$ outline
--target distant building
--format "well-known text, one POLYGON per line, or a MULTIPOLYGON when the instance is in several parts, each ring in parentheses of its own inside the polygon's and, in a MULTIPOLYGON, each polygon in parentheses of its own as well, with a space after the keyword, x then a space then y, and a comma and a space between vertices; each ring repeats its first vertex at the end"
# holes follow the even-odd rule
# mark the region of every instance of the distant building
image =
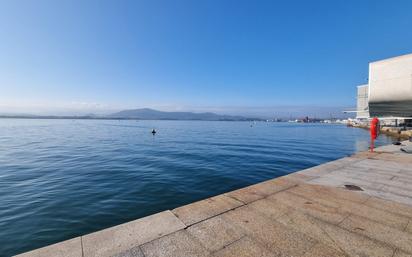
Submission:
POLYGON ((357 87, 357 99, 356 118, 359 119, 365 119, 369 118, 369 111, 368 98, 368 94, 369 88, 367 84, 365 85, 361 85, 357 87))

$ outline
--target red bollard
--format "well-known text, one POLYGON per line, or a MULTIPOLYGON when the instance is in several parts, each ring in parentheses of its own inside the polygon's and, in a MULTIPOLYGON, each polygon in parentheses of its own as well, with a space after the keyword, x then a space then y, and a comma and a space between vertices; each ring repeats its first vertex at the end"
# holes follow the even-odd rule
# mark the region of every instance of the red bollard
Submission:
POLYGON ((375 117, 371 120, 370 127, 371 140, 371 144, 370 148, 371 152, 373 152, 374 146, 374 142, 377 137, 379 133, 379 119, 376 117, 375 117))

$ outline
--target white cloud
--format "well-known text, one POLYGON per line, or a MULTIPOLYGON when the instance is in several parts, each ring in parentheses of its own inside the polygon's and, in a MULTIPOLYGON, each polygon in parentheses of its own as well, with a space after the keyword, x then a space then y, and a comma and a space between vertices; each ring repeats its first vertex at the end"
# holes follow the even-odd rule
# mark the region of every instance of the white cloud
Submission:
POLYGON ((23 100, 19 101, 0 101, 0 113, 18 113, 37 114, 50 115, 48 114, 64 115, 85 114, 89 113, 102 114, 109 113, 115 110, 120 109, 118 107, 100 103, 94 102, 79 101, 61 102, 38 102, 23 100))

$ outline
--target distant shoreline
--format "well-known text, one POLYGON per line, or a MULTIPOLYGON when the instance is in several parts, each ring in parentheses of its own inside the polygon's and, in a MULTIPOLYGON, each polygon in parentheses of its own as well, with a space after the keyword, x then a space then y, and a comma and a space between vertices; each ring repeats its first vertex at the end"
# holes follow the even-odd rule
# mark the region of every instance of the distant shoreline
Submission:
POLYGON ((61 115, 51 114, 47 115, 24 113, 10 113, 4 112, 0 114, 0 118, 29 119, 63 119, 96 120, 168 120, 172 121, 176 120, 187 121, 243 121, 252 122, 259 121, 282 122, 280 121, 289 122, 317 123, 325 121, 329 119, 317 118, 309 118, 308 116, 302 117, 288 118, 284 117, 280 118, 276 117, 259 117, 223 114, 218 114, 211 112, 203 112, 199 113, 197 112, 173 111, 175 112, 160 111, 148 108, 142 108, 140 109, 131 109, 109 114, 100 114, 88 113, 76 115, 61 115))
POLYGON ((7 115, 7 116, 0 115, 0 119, 41 119, 68 120, 72 119, 81 120, 143 120, 150 120, 179 121, 241 121, 245 122, 258 121, 266 121, 266 119, 262 119, 258 118, 254 119, 250 118, 251 119, 241 119, 237 120, 233 119, 218 119, 214 120, 196 119, 166 119, 168 118, 160 119, 145 119, 129 117, 102 117, 80 116, 17 116, 11 116, 7 115))
POLYGON ((237 120, 233 119, 219 119, 214 120, 198 119, 177 119, 157 118, 149 119, 145 118, 123 117, 102 117, 80 116, 23 116, 15 115, 17 116, 4 115, 0 115, 0 119, 20 119, 25 120, 23 119, 32 120, 121 120, 125 121, 129 120, 140 121, 206 121, 229 122, 257 122, 280 123, 303 124, 315 124, 334 125, 338 124, 343 125, 345 124, 335 122, 329 123, 324 123, 319 120, 308 122, 293 122, 286 120, 271 120, 259 118, 253 119, 252 118, 248 119, 241 119, 237 120))
POLYGON ((189 120, 212 121, 266 121, 266 119, 254 117, 250 117, 226 115, 222 115, 209 112, 209 113, 178 112, 168 112, 160 111, 148 108, 142 108, 140 109, 131 109, 105 115, 96 115, 91 113, 82 115, 39 115, 23 113, 14 114, 10 113, 6 113, 0 114, 0 118, 8 118, 31 119, 82 119, 105 120, 189 120))

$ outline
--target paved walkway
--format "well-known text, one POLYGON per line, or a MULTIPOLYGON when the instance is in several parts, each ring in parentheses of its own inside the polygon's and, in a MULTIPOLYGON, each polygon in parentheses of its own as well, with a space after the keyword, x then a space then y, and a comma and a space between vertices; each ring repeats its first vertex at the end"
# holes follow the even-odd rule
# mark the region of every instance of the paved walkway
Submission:
MULTIPOLYGON (((205 256, 227 257, 267 257, 272 256, 317 257, 348 256, 401 257, 412 256, 412 155, 400 152, 401 146, 386 146, 376 149, 375 153, 364 152, 289 175, 180 207, 171 211, 166 211, 114 227, 76 238, 30 252, 18 256, 33 257, 63 256, 72 257, 112 256, 121 257, 201 257, 205 256)), ((403 142, 411 147, 410 142, 403 142)))

